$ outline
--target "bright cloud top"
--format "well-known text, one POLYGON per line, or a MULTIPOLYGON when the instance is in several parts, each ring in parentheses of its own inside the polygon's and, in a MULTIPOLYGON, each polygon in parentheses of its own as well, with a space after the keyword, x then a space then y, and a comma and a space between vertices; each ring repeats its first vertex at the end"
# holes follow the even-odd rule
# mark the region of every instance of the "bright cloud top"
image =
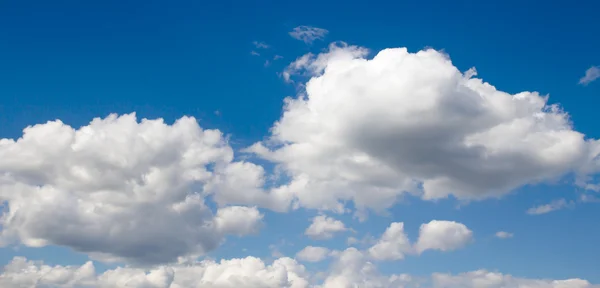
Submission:
POLYGON ((137 122, 134 114, 120 116, 111 115, 104 119, 94 119, 89 125, 75 129, 58 121, 27 127, 19 140, 0 139, 0 199, 8 204, 1 219, 2 229, 0 237, 4 245, 23 243, 28 246, 60 245, 91 254, 103 259, 120 259, 134 262, 163 263, 190 254, 199 254, 215 249, 227 234, 243 235, 256 232, 263 217, 255 207, 222 207, 214 214, 205 204, 203 186, 232 164, 233 153, 219 130, 202 130, 194 118, 184 117, 169 126, 161 120, 144 120, 137 122))
POLYGON ((294 98, 286 99, 282 117, 274 124, 270 140, 255 144, 247 150, 275 163, 292 178, 290 183, 279 188, 295 198, 296 206, 344 212, 344 201, 352 201, 358 209, 370 208, 379 210, 391 207, 402 193, 413 193, 425 199, 438 199, 450 196, 468 200, 501 196, 523 185, 558 179, 569 173, 578 173, 579 184, 585 185, 585 175, 598 172, 597 156, 600 151, 598 143, 573 129, 567 113, 536 92, 521 92, 513 95, 500 90, 476 77, 474 68, 462 74, 445 54, 431 49, 410 53, 405 48, 385 49, 369 60, 366 49, 342 44, 332 44, 327 52, 315 56, 310 54, 300 57, 285 70, 288 79, 298 75, 310 77, 305 86, 305 92, 294 98))

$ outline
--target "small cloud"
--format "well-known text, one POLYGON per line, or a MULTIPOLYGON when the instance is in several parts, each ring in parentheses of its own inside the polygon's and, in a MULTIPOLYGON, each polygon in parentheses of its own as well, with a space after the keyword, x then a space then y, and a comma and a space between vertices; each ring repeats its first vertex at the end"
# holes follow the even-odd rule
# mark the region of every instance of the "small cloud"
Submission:
POLYGON ((548 213, 554 211, 559 210, 570 207, 574 204, 572 201, 568 203, 565 199, 557 199, 559 200, 555 200, 550 203, 530 208, 527 210, 527 214, 534 215, 539 215, 548 213))
POLYGON ((214 111, 214 113, 216 116, 220 116, 221 114, 222 113, 218 110, 214 111))
POLYGON ((600 198, 597 197, 593 195, 583 194, 580 197, 579 201, 583 203, 600 203, 600 198))
POLYGON ((274 60, 278 60, 283 58, 283 56, 277 55, 275 55, 273 59, 274 60))
POLYGON ((251 55, 256 56, 260 56, 260 53, 259 53, 255 51, 251 51, 251 55))
POLYGON ((317 240, 322 240, 329 239, 333 238, 336 233, 352 230, 345 226, 343 222, 324 215, 320 215, 313 218, 310 226, 305 230, 305 234, 311 238, 317 240))
POLYGON ((351 246, 360 242, 359 241, 357 238, 353 237, 348 237, 347 241, 347 245, 350 246, 351 246))
POLYGON ((586 70, 586 71, 584 76, 579 80, 579 84, 584 85, 586 85, 594 81, 599 78, 600 78, 600 66, 593 66, 586 70))
POLYGON ((495 234, 495 237, 503 239, 511 238, 515 236, 513 235, 515 234, 504 231, 500 231, 495 234))
POLYGON ((256 48, 261 49, 266 49, 270 48, 270 45, 267 44, 263 42, 258 41, 254 41, 253 43, 256 48))
POLYGON ((272 63, 268 60, 265 60, 264 66, 267 67, 272 63))
POLYGON ((304 26, 299 26, 293 29, 293 31, 289 32, 289 35, 295 39, 305 42, 306 44, 310 44, 316 40, 321 40, 325 38, 329 31, 325 29, 302 25, 304 26))

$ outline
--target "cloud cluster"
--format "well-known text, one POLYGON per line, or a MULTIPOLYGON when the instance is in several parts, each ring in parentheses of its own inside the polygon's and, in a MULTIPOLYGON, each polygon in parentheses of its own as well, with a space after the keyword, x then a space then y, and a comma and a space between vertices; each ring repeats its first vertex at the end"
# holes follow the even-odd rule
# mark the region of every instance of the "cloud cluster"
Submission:
POLYGON ((0 286, 5 288, 30 287, 57 287, 132 288, 178 288, 201 287, 227 288, 232 287, 269 288, 295 288, 308 287, 307 277, 304 267, 291 258, 281 258, 275 261, 270 265, 266 265, 261 259, 250 257, 239 259, 223 260, 219 262, 209 261, 196 262, 191 265, 162 266, 148 271, 134 268, 118 268, 106 271, 101 274, 96 274, 92 261, 78 267, 72 266, 49 266, 37 261, 27 261, 26 259, 17 257, 5 267, 0 279, 0 286))
POLYGON ((374 245, 368 249, 369 254, 373 259, 380 260, 403 260, 406 254, 415 253, 420 254, 427 250, 449 251, 459 249, 463 247, 473 240, 473 232, 463 224, 452 221, 437 220, 433 220, 428 223, 422 224, 419 231, 419 236, 417 241, 413 246, 404 231, 404 223, 400 222, 391 223, 390 225, 374 245))
POLYGON ((548 97, 532 92, 506 93, 476 77, 474 68, 462 74, 443 53, 430 49, 412 53, 403 48, 382 50, 370 60, 366 58, 368 51, 363 48, 343 44, 331 46, 329 50, 316 56, 311 54, 300 57, 283 72, 287 80, 297 75, 310 76, 304 91, 294 98, 286 98, 282 117, 272 127, 269 139, 255 144, 246 150, 274 163, 292 179, 279 189, 295 197, 296 206, 342 212, 347 201, 353 201, 356 208, 387 209, 404 193, 419 195, 425 200, 452 197, 467 200, 474 200, 502 196, 523 185, 555 180, 571 173, 578 173, 581 185, 585 185, 585 174, 598 173, 599 142, 573 130, 568 114, 557 105, 548 103, 548 97))
POLYGON ((316 280, 316 275, 311 275, 304 266, 289 258, 280 258, 268 264, 258 258, 252 257, 224 260, 218 262, 206 260, 188 265, 163 266, 147 270, 127 267, 108 270, 98 274, 92 261, 80 266, 49 266, 40 261, 30 261, 18 256, 5 266, 0 277, 0 286, 6 288, 37 287, 68 288, 187 288, 191 287, 222 288, 244 287, 255 288, 335 288, 358 287, 383 288, 418 287, 449 288, 594 288, 600 287, 582 279, 553 280, 520 278, 504 274, 482 270, 469 272, 456 275, 435 273, 428 278, 415 277, 407 274, 396 274, 387 276, 380 273, 375 265, 369 261, 366 255, 353 247, 337 253, 334 261, 329 269, 324 272, 324 281, 316 280))
POLYGON ((243 164, 232 162, 233 152, 220 131, 201 129, 194 118, 183 117, 170 126, 159 119, 137 121, 134 114, 94 119, 89 125, 76 129, 58 121, 27 127, 20 139, 0 139, 0 200, 5 203, 1 223, 0 242, 5 245, 22 243, 32 247, 60 245, 91 254, 98 258, 147 263, 160 263, 172 261, 189 254, 199 254, 216 248, 227 234, 243 235, 256 232, 263 217, 255 207, 221 207, 215 214, 205 203, 204 186, 213 181, 215 176, 243 164))

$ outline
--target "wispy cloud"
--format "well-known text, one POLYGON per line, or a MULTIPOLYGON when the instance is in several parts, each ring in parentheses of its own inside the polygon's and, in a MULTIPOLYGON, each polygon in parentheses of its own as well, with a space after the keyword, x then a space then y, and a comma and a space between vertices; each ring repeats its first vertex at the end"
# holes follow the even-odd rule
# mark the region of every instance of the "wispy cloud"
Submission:
POLYGON ((530 208, 527 210, 527 214, 533 215, 537 215, 544 214, 554 211, 559 210, 566 208, 571 207, 574 205, 573 200, 568 202, 564 199, 559 199, 551 202, 547 204, 537 206, 530 208))
POLYGON ((586 70, 586 71, 584 76, 579 80, 579 84, 584 85, 586 85, 594 81, 599 78, 600 78, 600 66, 593 66, 586 70))
POLYGON ((269 45, 264 42, 257 41, 253 41, 254 46, 259 49, 266 49, 270 48, 270 45, 269 45))
POLYGON ((509 232, 504 231, 500 231, 495 234, 495 237, 503 239, 511 238, 514 237, 514 234, 509 232))
POLYGON ((259 53, 255 51, 251 51, 251 53, 250 54, 254 56, 260 56, 260 53, 259 53))
POLYGON ((302 25, 304 26, 299 26, 293 29, 293 31, 289 32, 290 36, 298 40, 305 42, 306 44, 310 44, 316 40, 321 40, 325 38, 329 31, 325 29, 310 26, 306 26, 302 25))
POLYGON ((273 58, 273 60, 278 60, 283 58, 283 56, 279 55, 275 55, 273 58))

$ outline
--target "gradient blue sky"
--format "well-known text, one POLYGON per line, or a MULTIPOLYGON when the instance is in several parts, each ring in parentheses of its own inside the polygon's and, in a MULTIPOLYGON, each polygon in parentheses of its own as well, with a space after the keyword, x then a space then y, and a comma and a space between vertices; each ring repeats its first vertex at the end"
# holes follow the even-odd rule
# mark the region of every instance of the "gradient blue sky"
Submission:
MULTIPOLYGON (((219 129, 230 135, 230 143, 236 150, 263 139, 281 114, 283 99, 296 93, 295 87, 278 76, 291 61, 308 52, 320 52, 332 41, 342 41, 376 51, 392 47, 405 47, 414 52, 426 47, 444 50, 461 71, 475 66, 480 77, 506 92, 535 91, 550 95, 550 103, 559 103, 570 114, 576 130, 591 138, 600 138, 597 117, 600 92, 600 81, 581 86, 577 83, 589 67, 600 64, 600 46, 598 14, 600 1, 582 1, 569 4, 559 1, 389 1, 382 2, 338 1, 106 1, 0 1, 0 138, 19 138, 26 126, 58 119, 74 127, 85 125, 94 117, 136 112, 139 118, 163 118, 169 123, 186 114, 196 117, 202 127, 219 129), (325 40, 306 45, 287 34, 300 24, 321 27, 329 31, 325 40), (263 41, 270 49, 256 50, 252 41, 263 41), (284 56, 265 67, 264 62, 276 55, 284 56), (250 55, 253 50, 260 51, 260 56, 250 55)), ((284 255, 292 256, 306 245, 324 246, 333 249, 345 249, 347 236, 380 235, 392 221, 403 221, 409 238, 416 241, 420 224, 436 218, 462 222, 475 232, 475 241, 463 249, 448 253, 430 253, 379 266, 381 271, 426 275, 436 271, 456 273, 484 268, 527 278, 582 278, 600 284, 600 228, 598 203, 578 203, 573 207, 538 215, 527 215, 527 209, 559 199, 576 200, 582 189, 560 183, 524 187, 506 197, 461 205, 455 200, 428 202, 409 197, 393 208, 387 216, 371 216, 368 222, 360 223, 350 215, 336 217, 357 231, 326 241, 312 241, 302 234, 317 211, 305 210, 284 214, 265 211, 265 226, 259 235, 240 238, 233 237, 209 256, 228 258, 252 255, 269 258, 272 244, 284 255), (493 236, 498 230, 514 233, 513 239, 498 239, 493 236)), ((0 247, 0 264, 4 265, 17 255, 54 264, 82 264, 88 257, 64 247, 29 248, 0 247)))

